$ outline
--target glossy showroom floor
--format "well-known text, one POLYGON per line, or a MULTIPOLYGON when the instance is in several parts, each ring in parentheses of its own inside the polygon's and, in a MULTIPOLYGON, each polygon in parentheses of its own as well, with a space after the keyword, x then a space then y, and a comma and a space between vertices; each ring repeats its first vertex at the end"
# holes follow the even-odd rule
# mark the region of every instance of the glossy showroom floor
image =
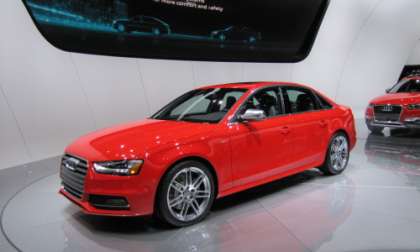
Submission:
POLYGON ((202 223, 184 229, 167 229, 149 219, 139 218, 129 219, 86 216, 79 209, 57 194, 59 183, 57 172, 58 162, 57 158, 0 171, 0 206, 2 210, 1 220, 0 251, 142 251, 242 251, 287 251, 420 251, 420 133, 405 135, 398 132, 386 132, 385 136, 373 136, 360 124, 358 145, 352 154, 351 161, 345 173, 334 177, 323 177, 316 169, 217 201, 209 217, 202 223))

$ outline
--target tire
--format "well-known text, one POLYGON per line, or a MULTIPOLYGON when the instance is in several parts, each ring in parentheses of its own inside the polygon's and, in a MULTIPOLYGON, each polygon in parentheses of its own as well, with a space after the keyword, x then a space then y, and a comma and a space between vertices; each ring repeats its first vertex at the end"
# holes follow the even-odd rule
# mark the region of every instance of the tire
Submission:
POLYGON ((383 127, 371 126, 369 125, 367 126, 369 130, 370 130, 372 134, 378 135, 382 135, 383 133, 383 129, 384 129, 383 127))
POLYGON ((325 160, 323 165, 319 169, 326 175, 336 175, 342 173, 347 167, 350 155, 350 149, 348 139, 346 135, 341 132, 337 132, 331 139, 327 151, 325 160))
POLYGON ((213 176, 208 167, 201 162, 193 161, 184 161, 171 168, 163 178, 161 182, 157 197, 156 208, 156 213, 158 218, 165 223, 175 227, 183 227, 195 224, 203 220, 209 213, 215 198, 215 181, 213 176), (186 177, 190 174, 189 179, 186 177))

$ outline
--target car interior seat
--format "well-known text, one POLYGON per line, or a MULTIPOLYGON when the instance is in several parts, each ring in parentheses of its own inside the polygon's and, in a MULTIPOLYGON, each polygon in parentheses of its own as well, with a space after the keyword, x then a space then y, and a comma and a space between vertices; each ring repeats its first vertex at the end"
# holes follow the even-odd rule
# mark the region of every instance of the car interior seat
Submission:
POLYGON ((314 110, 315 106, 313 101, 310 95, 308 94, 300 94, 297 99, 296 104, 297 112, 302 112, 314 110))
POLYGON ((270 117, 278 115, 279 113, 278 109, 276 105, 277 101, 276 98, 271 95, 265 93, 258 97, 258 101, 260 102, 260 109, 261 109, 265 112, 266 116, 270 117))
POLYGON ((227 96, 226 105, 224 109, 226 111, 227 111, 232 108, 232 106, 236 103, 237 99, 235 97, 231 96, 229 96, 228 98, 227 96))

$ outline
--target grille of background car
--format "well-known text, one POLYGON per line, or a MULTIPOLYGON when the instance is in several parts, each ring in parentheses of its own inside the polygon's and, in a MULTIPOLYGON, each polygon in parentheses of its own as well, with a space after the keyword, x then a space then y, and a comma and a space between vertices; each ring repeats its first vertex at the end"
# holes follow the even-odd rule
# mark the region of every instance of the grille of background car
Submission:
POLYGON ((400 120, 400 116, 402 111, 402 107, 399 105, 379 105, 374 107, 374 117, 376 121, 389 122, 399 122, 400 120))

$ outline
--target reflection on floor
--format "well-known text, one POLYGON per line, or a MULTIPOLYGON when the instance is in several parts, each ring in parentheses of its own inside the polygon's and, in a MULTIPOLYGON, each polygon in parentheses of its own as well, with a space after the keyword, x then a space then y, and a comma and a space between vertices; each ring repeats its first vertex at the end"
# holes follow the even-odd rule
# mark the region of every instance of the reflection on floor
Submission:
MULTIPOLYGON (((188 251, 395 251, 420 251, 420 133, 404 134, 400 132, 386 132, 384 136, 369 135, 364 139, 360 139, 356 148, 352 153, 350 165, 344 174, 339 176, 325 177, 316 169, 232 196, 217 201, 209 217, 204 222, 188 228, 172 229, 162 226, 149 218, 118 218, 87 216, 81 213, 78 208, 56 193, 59 183, 58 175, 53 170, 57 163, 56 159, 47 160, 40 164, 52 168, 45 169, 44 177, 31 184, 21 185, 22 190, 13 197, 13 192, 5 192, 2 187, 4 174, 10 170, 0 171, 0 199, 5 201, 0 203, 4 208, 2 216, 2 228, 11 244, 22 251, 188 251), (11 199, 6 205, 6 196, 11 199)), ((0 236, 0 252, 14 249, 9 243, 3 242, 0 236)), ((21 179, 21 172, 7 176, 8 182, 21 179)), ((28 165, 25 170, 32 169, 28 165)))

